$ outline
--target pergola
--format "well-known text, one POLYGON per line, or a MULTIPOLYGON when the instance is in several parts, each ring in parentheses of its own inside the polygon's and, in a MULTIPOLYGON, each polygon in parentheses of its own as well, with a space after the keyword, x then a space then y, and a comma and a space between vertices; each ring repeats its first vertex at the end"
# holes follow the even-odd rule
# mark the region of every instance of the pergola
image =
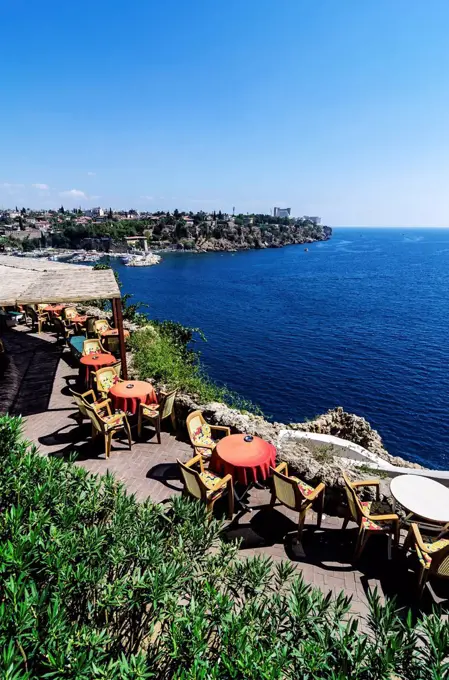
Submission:
POLYGON ((0 256, 0 306, 11 306, 50 303, 74 303, 102 299, 111 300, 114 322, 118 332, 123 377, 127 380, 126 350, 125 345, 120 290, 112 270, 95 270, 91 267, 51 261, 44 259, 26 257, 0 256))

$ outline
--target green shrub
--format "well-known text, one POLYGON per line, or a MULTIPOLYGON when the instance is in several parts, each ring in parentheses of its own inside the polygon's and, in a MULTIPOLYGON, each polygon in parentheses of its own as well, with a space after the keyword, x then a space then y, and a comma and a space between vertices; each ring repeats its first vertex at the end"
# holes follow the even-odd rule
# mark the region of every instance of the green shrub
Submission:
POLYGON ((142 380, 150 377, 167 385, 171 388, 176 388, 196 397, 203 403, 217 401, 226 403, 230 406, 253 413, 261 413, 259 408, 224 386, 219 386, 212 382, 204 370, 197 353, 188 348, 194 333, 199 333, 199 329, 188 329, 174 322, 165 321, 161 322, 150 322, 148 327, 133 334, 131 341, 133 352, 133 364, 142 380))
POLYGON ((20 439, 20 420, 0 415, 0 677, 4 680, 74 679, 79 680, 133 680, 151 678, 162 680, 292 680, 302 678, 313 680, 390 680, 394 677, 415 680, 448 678, 449 624, 435 613, 415 624, 410 617, 401 619, 391 603, 381 607, 377 596, 371 596, 370 635, 360 633, 357 621, 348 618, 349 599, 341 595, 334 599, 303 583, 291 563, 275 564, 266 558, 236 559, 236 545, 220 541, 221 522, 206 519, 202 505, 177 497, 165 506, 136 502, 110 474, 100 479, 61 459, 42 457, 20 439))

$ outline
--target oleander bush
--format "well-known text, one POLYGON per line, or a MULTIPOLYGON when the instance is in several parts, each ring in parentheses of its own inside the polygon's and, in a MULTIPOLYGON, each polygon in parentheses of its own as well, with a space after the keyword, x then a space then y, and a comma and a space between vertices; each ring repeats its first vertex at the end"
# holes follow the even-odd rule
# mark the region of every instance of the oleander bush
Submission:
POLYGON ((237 559, 235 544, 220 540, 221 522, 207 519, 201 504, 176 497, 167 506, 137 503, 110 474, 98 479, 71 462, 41 456, 21 438, 21 419, 0 415, 0 677, 4 680, 73 679, 136 680, 150 677, 165 680, 295 680, 301 678, 313 680, 390 680, 397 677, 412 680, 448 678, 449 625, 435 613, 414 624, 410 616, 402 619, 391 604, 381 606, 376 595, 371 596, 370 635, 361 634, 357 621, 348 617, 350 602, 343 594, 333 600, 294 576, 291 563, 273 565, 268 558, 237 559))

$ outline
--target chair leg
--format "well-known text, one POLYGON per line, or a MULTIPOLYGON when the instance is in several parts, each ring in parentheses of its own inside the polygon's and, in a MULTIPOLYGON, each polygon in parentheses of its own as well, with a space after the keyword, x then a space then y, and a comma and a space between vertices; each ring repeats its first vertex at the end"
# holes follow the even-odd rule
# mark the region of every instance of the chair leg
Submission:
POLYGON ((139 439, 141 438, 142 434, 143 421, 142 412, 140 408, 139 409, 138 416, 137 435, 139 439))
POLYGON ((349 509, 348 509, 342 525, 342 530, 344 530, 347 528, 348 524, 352 517, 349 509))
POLYGON ((299 515, 298 522, 298 541, 302 540, 301 539, 302 534, 305 522, 307 510, 303 510, 299 515))
POLYGON ((232 481, 229 481, 227 487, 228 485, 228 519, 232 519, 234 511, 234 489, 232 481))
POLYGON ((354 555, 354 559, 355 561, 359 559, 360 558, 363 551, 370 536, 370 532, 365 530, 361 530, 363 531, 359 537, 358 546, 356 547, 356 551, 354 555))
POLYGON ((173 409, 170 416, 173 429, 175 432, 177 429, 177 424, 176 417, 174 409, 173 409))
POLYGON ((111 448, 112 438, 112 432, 105 434, 105 452, 106 458, 109 458, 111 448))
POLYGON ((318 502, 319 504, 317 514, 317 527, 319 528, 321 527, 322 519, 324 508, 324 490, 323 490, 320 495, 319 501, 318 502))
POLYGON ((428 570, 424 569, 426 568, 421 567, 421 572, 419 576, 418 585, 418 599, 421 599, 422 596, 424 591, 425 586, 427 582, 428 574, 428 570))
POLYGON ((160 446, 161 442, 161 420, 159 415, 156 419, 155 417, 155 426, 157 437, 158 443, 160 446))
POLYGON ((132 447, 132 440, 131 429, 128 421, 125 421, 124 426, 125 424, 125 430, 127 434, 128 438, 129 448, 131 451, 132 447))

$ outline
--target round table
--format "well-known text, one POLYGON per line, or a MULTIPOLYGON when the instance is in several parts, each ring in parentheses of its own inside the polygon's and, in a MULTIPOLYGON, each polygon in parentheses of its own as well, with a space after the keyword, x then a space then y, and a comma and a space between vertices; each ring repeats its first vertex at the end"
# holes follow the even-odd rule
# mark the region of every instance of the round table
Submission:
POLYGON ((136 414, 138 410, 140 403, 149 404, 157 404, 157 397, 154 388, 150 383, 143 381, 122 381, 112 386, 108 394, 115 409, 124 411, 125 413, 136 414))
POLYGON ((275 466, 276 450, 273 445, 256 436, 249 442, 245 442, 245 434, 233 434, 225 437, 219 441, 211 456, 210 468, 222 475, 231 474, 233 480, 247 486, 253 483, 265 480, 270 476, 270 468, 275 466))
MULTIPOLYGON (((105 331, 101 332, 101 336, 104 337, 118 336, 118 329, 112 328, 114 329, 109 329, 105 331)), ((124 336, 125 338, 129 337, 130 334, 128 330, 124 329, 124 336)))
POLYGON ((56 304, 54 305, 48 305, 42 308, 44 310, 43 311, 47 312, 52 315, 60 315, 65 308, 67 306, 63 304, 56 304))
POLYGON ((70 319, 70 322, 77 324, 84 324, 87 320, 87 315, 76 315, 70 319))
POLYGON ((83 356, 80 360, 80 363, 86 367, 86 384, 90 386, 91 378, 91 372, 96 371, 100 368, 107 366, 112 365, 117 363, 117 359, 111 354, 101 353, 94 353, 83 356))
POLYGON ((449 522, 449 489, 441 484, 429 478, 418 475, 401 475, 392 479, 390 486, 391 493, 394 499, 411 513, 432 522, 443 524, 449 522))

